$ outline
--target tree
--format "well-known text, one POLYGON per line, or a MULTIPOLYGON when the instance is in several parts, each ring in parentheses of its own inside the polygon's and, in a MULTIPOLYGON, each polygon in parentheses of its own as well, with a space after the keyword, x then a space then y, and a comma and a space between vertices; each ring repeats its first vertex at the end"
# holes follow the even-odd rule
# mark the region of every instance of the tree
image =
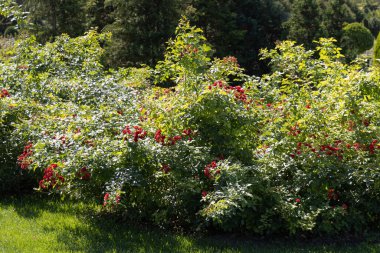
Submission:
POLYGON ((359 23, 353 23, 346 25, 343 29, 343 33, 341 41, 342 46, 344 51, 343 52, 349 60, 353 59, 358 55, 372 48, 373 44, 373 37, 370 30, 366 28, 363 24, 359 23))
POLYGON ((110 16, 113 11, 113 10, 112 6, 106 4, 104 0, 86 0, 85 8, 86 18, 86 25, 87 29, 90 28, 95 28, 95 27, 100 31, 102 31, 104 27, 114 22, 114 19, 110 16))
POLYGON ((8 35, 11 34, 17 34, 19 29, 24 26, 25 26, 26 13, 22 10, 22 8, 18 2, 13 0, 3 0, 0 4, 0 34, 8 35))
POLYGON ((83 15, 83 8, 84 0, 25 0, 24 6, 26 10, 30 12, 28 16, 29 20, 33 25, 32 31, 36 34, 38 39, 43 42, 63 33, 67 33, 71 36, 77 36, 82 34, 85 30, 85 15, 83 15))
POLYGON ((294 0, 292 11, 289 20, 284 24, 288 29, 288 38, 296 41, 303 44, 308 48, 313 47, 312 41, 322 36, 320 27, 321 19, 321 11, 319 6, 317 0, 294 0))
POLYGON ((147 64, 152 66, 160 59, 162 59, 166 41, 174 34, 175 29, 180 17, 182 6, 180 0, 113 0, 109 0, 107 7, 113 8, 113 14, 114 22, 110 25, 106 26, 105 30, 113 32, 113 39, 107 50, 107 63, 112 66, 134 66, 142 64, 147 64))
POLYGON ((248 73, 256 72, 258 74, 265 72, 266 68, 265 64, 259 62, 258 52, 260 48, 267 47, 273 47, 275 41, 281 39, 283 33, 282 24, 286 19, 288 14, 282 2, 275 0, 193 0, 192 4, 196 11, 191 18, 194 23, 203 29, 208 40, 214 47, 216 51, 216 56, 221 57, 232 55, 236 56, 239 60, 239 64, 246 68, 248 73))
POLYGON ((333 37, 338 40, 340 40, 342 35, 342 29, 345 24, 350 23, 357 21, 356 13, 353 10, 355 5, 350 5, 349 0, 330 0, 328 1, 320 1, 322 22, 321 23, 321 29, 326 37, 333 37))
POLYGON ((380 65, 380 38, 380 33, 379 33, 376 40, 374 50, 374 58, 375 64, 380 65))
POLYGON ((289 31, 288 38, 304 44, 308 48, 314 48, 313 40, 316 40, 321 37, 333 37, 340 41, 342 34, 342 29, 345 24, 354 22, 361 19, 362 15, 356 4, 348 0, 294 0, 292 11, 290 18, 285 24, 289 31))
POLYGON ((359 7, 361 8, 364 13, 364 17, 363 22, 366 27, 372 32, 373 36, 377 36, 377 35, 380 31, 380 1, 372 0, 363 0, 360 4, 359 2, 359 7))

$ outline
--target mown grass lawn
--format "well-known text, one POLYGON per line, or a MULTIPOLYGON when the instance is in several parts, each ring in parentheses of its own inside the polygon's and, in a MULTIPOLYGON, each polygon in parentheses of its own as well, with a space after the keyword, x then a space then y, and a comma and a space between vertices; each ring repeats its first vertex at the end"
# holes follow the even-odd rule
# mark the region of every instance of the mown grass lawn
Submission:
POLYGON ((0 252, 356 252, 380 252, 380 243, 372 242, 326 244, 322 243, 300 241, 295 243, 288 240, 253 240, 225 236, 209 236, 200 238, 191 236, 179 235, 154 229, 132 227, 125 223, 119 222, 114 219, 106 218, 95 215, 99 208, 98 206, 69 201, 62 201, 39 196, 9 197, 3 197, 0 201, 0 252))

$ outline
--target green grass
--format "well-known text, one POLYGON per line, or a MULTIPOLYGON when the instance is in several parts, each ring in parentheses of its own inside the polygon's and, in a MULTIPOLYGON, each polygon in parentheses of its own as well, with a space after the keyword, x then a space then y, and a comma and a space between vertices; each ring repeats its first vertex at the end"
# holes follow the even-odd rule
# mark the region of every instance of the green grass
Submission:
POLYGON ((28 196, 24 197, 8 197, 0 200, 0 252, 127 252, 233 252, 356 252, 380 252, 380 243, 363 242, 354 244, 333 244, 325 245, 320 242, 290 242, 286 240, 253 240, 224 236, 211 236, 200 238, 175 234, 154 229, 132 227, 125 223, 119 222, 109 218, 105 218, 95 214, 99 207, 91 205, 69 201, 61 201, 38 196, 28 196))

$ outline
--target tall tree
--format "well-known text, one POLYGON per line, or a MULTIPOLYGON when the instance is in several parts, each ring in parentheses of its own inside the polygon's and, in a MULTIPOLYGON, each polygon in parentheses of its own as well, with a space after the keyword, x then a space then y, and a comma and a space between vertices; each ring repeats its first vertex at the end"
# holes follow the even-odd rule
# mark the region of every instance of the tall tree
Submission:
POLYGON ((352 23, 347 25, 343 28, 343 32, 341 40, 341 45, 343 49, 343 52, 348 60, 353 60, 358 55, 372 48, 374 43, 374 39, 372 35, 370 30, 365 27, 362 23, 352 23))
POLYGON ((340 40, 342 35, 342 29, 345 24, 352 23, 358 20, 357 19, 354 9, 355 5, 350 5, 350 2, 346 0, 330 0, 328 1, 320 1, 321 8, 322 14, 321 12, 322 17, 321 28, 328 37, 333 37, 340 40))
POLYGON ((24 7, 25 5, 26 10, 30 12, 29 16, 29 22, 33 24, 33 29, 37 37, 41 41, 46 41, 59 34, 66 33, 72 36, 77 36, 82 34, 85 29, 85 15, 83 15, 83 8, 84 0, 25 0, 24 7))
POLYGON ((112 5, 107 5, 106 0, 86 0, 85 8, 86 18, 86 25, 87 29, 92 28, 96 28, 99 30, 97 31, 102 31, 104 27, 108 25, 113 23, 114 21, 111 14, 113 11, 112 5))
POLYGON ((321 12, 317 0, 294 0, 292 7, 292 11, 289 20, 285 24, 289 31, 288 38, 296 41, 303 44, 308 48, 312 47, 312 41, 323 35, 320 28, 321 18, 321 12))
POLYGON ((162 59, 166 41, 174 34, 175 28, 180 18, 182 6, 180 0, 109 0, 107 6, 112 7, 114 10, 112 14, 115 21, 111 25, 107 25, 105 29, 113 33, 113 39, 107 51, 108 64, 116 66, 133 66, 143 64, 154 65, 160 59, 162 59))
POLYGON ((250 72, 261 73, 266 71, 264 64, 259 64, 258 53, 260 48, 273 46, 275 41, 282 38, 282 23, 287 17, 287 11, 281 1, 275 0, 193 0, 192 4, 197 11, 192 15, 192 19, 197 26, 201 27, 205 30, 205 34, 210 43, 214 45, 218 56, 235 55, 238 59, 240 64, 250 72))
POLYGON ((379 67, 380 65, 380 33, 379 33, 376 39, 374 49, 374 59, 375 65, 379 67))
POLYGON ((290 18, 285 25, 288 29, 288 38, 304 44, 307 48, 311 48, 314 46, 312 42, 321 37, 333 37, 340 41, 342 36, 342 29, 345 24, 352 23, 362 18, 362 14, 355 3, 350 0, 293 0, 292 10, 290 18))

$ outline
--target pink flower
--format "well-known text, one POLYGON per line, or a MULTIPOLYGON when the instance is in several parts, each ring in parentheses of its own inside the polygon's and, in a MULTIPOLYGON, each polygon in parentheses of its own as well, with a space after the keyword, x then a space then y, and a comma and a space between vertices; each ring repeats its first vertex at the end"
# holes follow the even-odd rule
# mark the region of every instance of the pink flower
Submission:
POLYGON ((119 204, 121 200, 120 194, 119 196, 117 193, 115 200, 117 204, 119 204))
POLYGON ((301 200, 300 198, 296 198, 295 200, 298 204, 299 202, 300 204, 301 200))
POLYGON ((104 199, 103 206, 106 206, 107 205, 107 201, 109 200, 110 195, 111 194, 107 193, 104 195, 104 199))

